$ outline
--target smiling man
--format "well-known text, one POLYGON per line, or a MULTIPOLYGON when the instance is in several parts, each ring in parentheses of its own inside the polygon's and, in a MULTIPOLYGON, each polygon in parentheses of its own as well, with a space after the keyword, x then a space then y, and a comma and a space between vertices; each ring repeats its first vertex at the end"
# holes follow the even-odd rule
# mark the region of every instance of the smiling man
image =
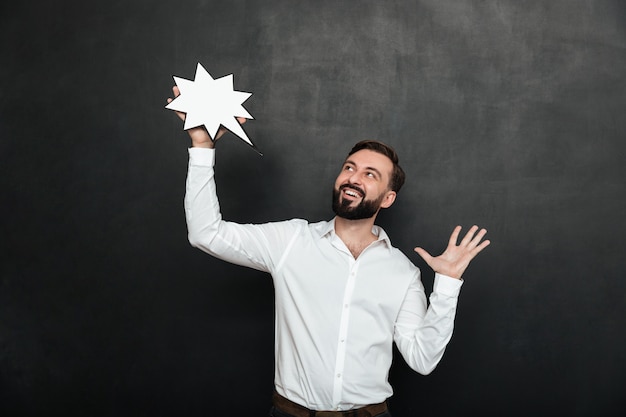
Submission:
POLYGON ((404 182, 404 174, 397 164, 397 157, 392 149, 376 141, 363 141, 354 146, 343 166, 342 170, 337 178, 333 195, 333 210, 343 218, 350 220, 356 220, 374 217, 380 208, 387 208, 394 202, 396 193, 404 182), (366 191, 370 196, 374 193, 378 194, 375 199, 366 200, 366 191), (367 191, 361 187, 373 188, 367 191), (359 203, 353 207, 352 202, 359 203), (390 184, 393 178, 394 185, 390 184), (395 162, 390 159, 395 157, 395 162))
MULTIPOLYGON (((458 296, 462 283, 461 276, 469 263, 490 241, 483 240, 486 230, 473 226, 458 245, 460 227, 456 227, 443 254, 435 258, 420 248, 414 249, 436 272, 429 306, 420 277, 420 271, 402 252, 392 246, 387 234, 374 223, 379 210, 392 206, 405 179, 395 151, 379 141, 363 141, 356 144, 349 153, 335 182, 333 193, 333 206, 336 216, 329 221, 313 223, 300 219, 254 225, 222 221, 214 179, 215 144, 203 128, 188 130, 192 143, 186 188, 185 205, 190 244, 222 260, 267 272, 272 275, 275 291, 275 389, 270 417, 346 416, 355 417, 391 416, 385 401, 394 393, 388 381, 394 341, 409 367, 422 374, 429 374, 439 362, 452 335, 458 296)), ((223 128, 215 140, 224 134, 223 128)))

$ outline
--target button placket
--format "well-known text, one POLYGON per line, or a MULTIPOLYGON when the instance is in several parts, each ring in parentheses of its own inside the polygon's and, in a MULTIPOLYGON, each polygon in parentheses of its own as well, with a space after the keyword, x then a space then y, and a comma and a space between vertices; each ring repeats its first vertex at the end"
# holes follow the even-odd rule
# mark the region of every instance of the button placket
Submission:
POLYGON ((358 266, 358 262, 351 258, 350 263, 350 267, 344 293, 343 304, 338 338, 336 363, 335 372, 335 377, 333 393, 333 403, 338 404, 341 402, 346 351, 348 329, 349 325, 350 309, 358 266))

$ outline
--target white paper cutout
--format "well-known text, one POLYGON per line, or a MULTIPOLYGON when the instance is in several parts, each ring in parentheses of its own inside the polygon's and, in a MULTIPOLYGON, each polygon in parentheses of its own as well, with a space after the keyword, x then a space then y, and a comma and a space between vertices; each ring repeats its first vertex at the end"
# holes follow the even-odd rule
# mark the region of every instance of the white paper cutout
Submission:
POLYGON ((256 149, 255 145, 250 140, 236 118, 240 117, 248 119, 254 119, 242 105, 253 93, 235 91, 233 83, 233 73, 215 80, 202 65, 198 62, 194 81, 173 76, 174 80, 181 94, 168 104, 165 108, 186 113, 184 125, 185 130, 203 125, 205 126, 212 140, 214 140, 220 126, 224 127, 256 149))

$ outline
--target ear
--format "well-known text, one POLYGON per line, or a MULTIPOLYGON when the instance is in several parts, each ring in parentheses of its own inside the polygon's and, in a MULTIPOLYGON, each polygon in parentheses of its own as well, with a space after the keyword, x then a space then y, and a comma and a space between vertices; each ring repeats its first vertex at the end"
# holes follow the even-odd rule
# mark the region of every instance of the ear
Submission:
POLYGON ((397 193, 394 191, 389 190, 386 194, 381 203, 380 208, 387 208, 391 206, 394 202, 396 198, 397 193))

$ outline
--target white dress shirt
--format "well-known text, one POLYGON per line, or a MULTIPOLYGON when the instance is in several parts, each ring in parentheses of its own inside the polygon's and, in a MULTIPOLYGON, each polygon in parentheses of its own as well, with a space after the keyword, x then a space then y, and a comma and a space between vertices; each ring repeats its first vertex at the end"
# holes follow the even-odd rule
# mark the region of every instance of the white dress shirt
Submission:
POLYGON ((275 291, 275 387, 278 393, 292 401, 314 410, 347 410, 385 401, 393 392, 387 378, 392 360, 392 345, 394 341, 408 365, 421 374, 429 374, 440 360, 452 334, 458 296, 463 281, 437 274, 428 307, 419 271, 402 252, 392 246, 387 234, 376 225, 372 232, 379 237, 355 259, 334 230, 334 221, 314 223, 299 219, 255 225, 226 222, 221 217, 214 179, 215 152, 211 149, 191 148, 185 198, 185 206, 190 244, 220 259, 270 273, 273 278, 275 291))

